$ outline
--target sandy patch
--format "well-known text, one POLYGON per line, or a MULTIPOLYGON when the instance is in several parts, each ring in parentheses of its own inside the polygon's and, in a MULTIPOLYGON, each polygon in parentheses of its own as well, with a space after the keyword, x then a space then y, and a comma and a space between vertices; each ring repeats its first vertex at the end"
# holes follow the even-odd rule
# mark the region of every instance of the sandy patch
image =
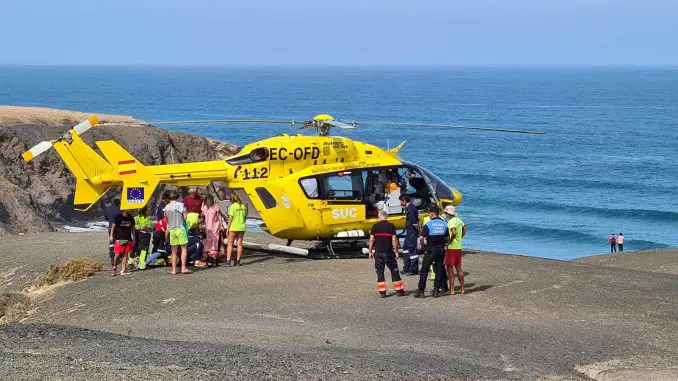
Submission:
MULTIPOLYGON (((86 119, 96 113, 89 113, 67 110, 59 110, 47 108, 35 107, 5 106, 0 106, 0 124, 26 124, 49 125, 74 125, 86 119)), ((120 115, 96 114, 101 121, 116 122, 133 122, 137 120, 130 116, 120 115)))

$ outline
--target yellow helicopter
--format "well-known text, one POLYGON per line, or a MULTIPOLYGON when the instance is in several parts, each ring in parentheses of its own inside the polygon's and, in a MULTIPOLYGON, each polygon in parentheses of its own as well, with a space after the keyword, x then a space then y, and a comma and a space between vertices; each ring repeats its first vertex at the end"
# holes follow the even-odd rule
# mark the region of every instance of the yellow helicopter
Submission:
MULTIPOLYGON (((283 123, 300 124, 302 130, 316 128, 318 136, 283 134, 246 145, 236 154, 224 160, 148 166, 141 163, 115 141, 96 141, 97 146, 103 157, 81 139, 80 135, 100 123, 95 115, 74 127, 57 140, 41 142, 21 155, 27 162, 53 147, 76 179, 74 205, 87 205, 83 210, 89 210, 112 187, 122 187, 121 210, 138 209, 147 204, 158 184, 171 184, 177 186, 208 186, 214 181, 222 182, 250 205, 250 217, 260 219, 264 231, 276 237, 288 240, 288 245, 294 240, 317 240, 326 241, 364 238, 376 221, 379 209, 388 210, 390 220, 400 230, 406 223, 398 197, 407 194, 423 214, 429 206, 457 205, 462 202, 462 195, 431 172, 416 164, 401 160, 397 155, 405 142, 392 149, 385 150, 376 146, 342 137, 330 136, 331 128, 353 129, 358 124, 342 122, 322 113, 307 121, 224 120, 214 121, 157 122, 147 124, 163 124, 233 122, 283 123)), ((540 133, 528 131, 453 126, 459 128, 522 133, 540 133)))

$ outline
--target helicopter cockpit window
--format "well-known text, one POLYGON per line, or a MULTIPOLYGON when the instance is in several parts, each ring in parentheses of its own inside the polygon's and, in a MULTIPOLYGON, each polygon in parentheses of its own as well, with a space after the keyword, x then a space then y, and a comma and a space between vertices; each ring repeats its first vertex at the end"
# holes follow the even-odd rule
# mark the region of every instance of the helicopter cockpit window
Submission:
POLYGON ((318 182, 317 178, 307 178, 301 180, 300 183, 307 197, 313 199, 318 198, 319 194, 318 189, 318 182))
POLYGON ((433 173, 425 168, 421 167, 417 168, 422 172, 429 182, 433 187, 438 198, 454 200, 454 195, 451 187, 448 185, 441 179, 433 173))
POLYGON ((323 178, 323 199, 332 200, 361 200, 363 191, 363 181, 362 172, 343 172, 336 175, 327 176, 323 178))
POLYGON ((253 150, 246 154, 227 160, 227 163, 231 165, 242 165, 260 162, 265 161, 269 158, 269 152, 268 148, 264 147, 260 147, 253 150))

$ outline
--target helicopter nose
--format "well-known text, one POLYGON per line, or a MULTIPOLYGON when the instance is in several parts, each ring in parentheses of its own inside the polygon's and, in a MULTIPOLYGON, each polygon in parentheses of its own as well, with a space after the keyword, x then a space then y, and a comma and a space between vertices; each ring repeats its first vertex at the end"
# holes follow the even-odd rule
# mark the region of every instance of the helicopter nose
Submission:
POLYGON ((463 200, 463 199, 462 195, 460 191, 452 187, 451 192, 452 199, 448 198, 441 198, 440 200, 443 208, 446 206, 452 204, 450 205, 456 206, 460 204, 463 200))
POLYGON ((462 201, 463 200, 462 193, 458 190, 454 188, 451 190, 453 191, 454 199, 452 203, 455 206, 459 205, 462 201))

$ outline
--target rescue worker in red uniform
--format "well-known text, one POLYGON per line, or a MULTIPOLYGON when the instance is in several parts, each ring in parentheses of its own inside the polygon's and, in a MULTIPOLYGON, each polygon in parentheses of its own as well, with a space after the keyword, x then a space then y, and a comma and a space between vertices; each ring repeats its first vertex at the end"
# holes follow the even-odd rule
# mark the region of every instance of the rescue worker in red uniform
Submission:
POLYGON ((399 256, 398 245, 398 240, 395 227, 392 223, 388 222, 388 213, 381 209, 378 214, 380 221, 373 225, 370 235, 369 244, 369 257, 375 260, 375 266, 377 274, 377 290, 382 298, 386 298, 385 267, 388 267, 391 273, 392 283, 393 288, 398 296, 404 296, 404 285, 401 278, 396 260, 399 256))

